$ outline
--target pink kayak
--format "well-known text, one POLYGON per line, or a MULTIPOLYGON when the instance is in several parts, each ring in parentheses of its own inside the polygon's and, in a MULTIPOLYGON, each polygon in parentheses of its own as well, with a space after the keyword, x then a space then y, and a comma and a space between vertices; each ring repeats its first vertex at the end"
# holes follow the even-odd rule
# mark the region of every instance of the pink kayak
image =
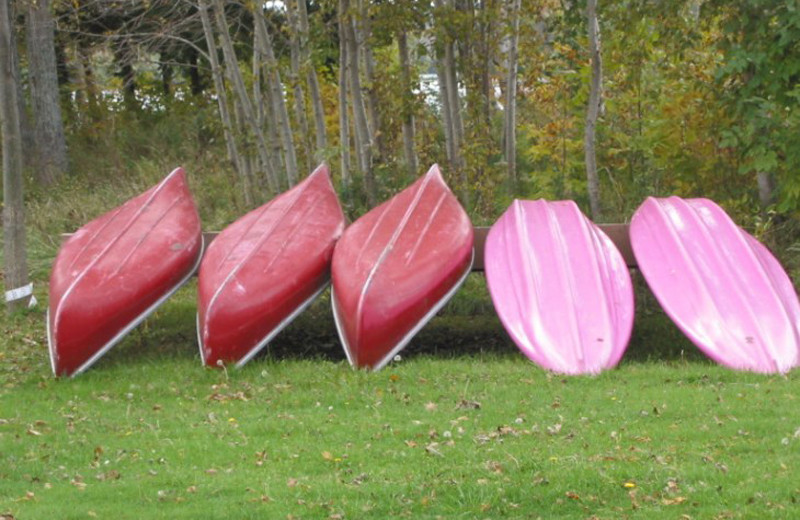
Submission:
POLYGON ((389 200, 365 214, 347 229, 335 248, 332 265, 332 303, 335 322, 348 359, 353 366, 377 370, 383 367, 449 299, 463 282, 470 270, 473 256, 473 228, 467 215, 442 178, 438 166, 434 165, 427 174, 389 200))
POLYGON ((607 235, 585 217, 573 201, 524 201, 516 200, 492 227, 486 241, 484 261, 488 287, 497 313, 512 339, 526 356, 543 368, 564 374, 593 374, 616 365, 626 349, 631 333, 634 314, 634 300, 631 279, 624 259, 607 235))
POLYGON ((650 287, 665 311, 678 326, 704 353, 717 362, 731 368, 766 373, 784 373, 797 366, 799 353, 800 304, 790 279, 773 255, 753 237, 737 226, 719 206, 707 199, 655 198, 650 197, 642 204, 633 217, 630 229, 632 246, 640 268, 650 287))
POLYGON ((245 364, 315 299, 329 285, 330 265, 334 245, 345 228, 345 219, 336 194, 330 180, 328 167, 323 164, 301 183, 239 219, 220 233, 210 245, 199 270, 198 289, 198 337, 202 360, 206 365, 215 366, 220 363, 234 363, 238 366, 245 364))
POLYGON ((47 329, 52 369, 55 375, 75 376, 85 370, 161 304, 193 274, 202 256, 202 240, 200 220, 182 168, 178 168, 157 185, 119 207, 89 222, 73 234, 62 246, 54 262, 50 281, 47 329))

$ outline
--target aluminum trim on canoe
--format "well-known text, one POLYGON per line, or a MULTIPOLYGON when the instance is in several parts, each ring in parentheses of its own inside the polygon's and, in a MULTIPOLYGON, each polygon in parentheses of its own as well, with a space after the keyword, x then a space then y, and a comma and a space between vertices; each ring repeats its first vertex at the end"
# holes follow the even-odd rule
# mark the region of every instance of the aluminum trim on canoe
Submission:
MULTIPOLYGON (((109 350, 145 319, 187 282, 191 279, 195 272, 198 268, 203 257, 204 247, 204 239, 201 233, 201 245, 197 260, 192 268, 187 275, 142 313, 134 319, 69 376, 71 378, 80 374, 89 368, 96 362, 109 350)), ((56 376, 55 364, 54 349, 50 333, 49 316, 49 308, 48 311, 48 323, 47 327, 48 335, 48 342, 51 358, 51 365, 56 376)))
MULTIPOLYGON (((432 318, 455 294, 461 287, 466 280, 471 271, 475 256, 475 252, 473 247, 470 261, 467 266, 463 275, 443 297, 433 305, 430 309, 404 337, 391 350, 388 354, 377 363, 374 367, 369 367, 373 371, 377 371, 381 369, 400 351, 408 344, 411 340, 432 318)), ((331 299, 335 325, 341 341, 345 348, 345 352, 349 363, 355 367, 354 361, 350 351, 350 346, 346 339, 336 307, 335 295, 331 289, 331 299)))
MULTIPOLYGON (((236 369, 240 369, 256 355, 276 336, 298 316, 304 311, 330 286, 330 282, 327 282, 294 310, 275 327, 246 354, 235 364, 236 369)), ((204 346, 200 332, 199 321, 199 313, 197 313, 196 318, 198 342, 201 358, 201 363, 205 366, 204 346)))

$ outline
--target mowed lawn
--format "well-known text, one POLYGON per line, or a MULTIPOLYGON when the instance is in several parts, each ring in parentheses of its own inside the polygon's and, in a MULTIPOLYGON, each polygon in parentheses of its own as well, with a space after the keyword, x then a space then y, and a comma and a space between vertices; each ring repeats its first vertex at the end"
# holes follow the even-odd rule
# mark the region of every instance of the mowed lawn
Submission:
POLYGON ((194 338, 192 293, 185 290, 88 372, 74 379, 54 379, 50 372, 41 310, 1 320, 0 361, 0 514, 13 519, 128 518, 489 518, 800 518, 800 371, 777 377, 735 372, 709 363, 682 343, 688 354, 649 355, 647 341, 659 342, 659 329, 638 331, 620 367, 596 377, 563 377, 536 368, 511 346, 495 319, 475 329, 446 325, 451 317, 438 317, 402 358, 376 374, 350 369, 338 348, 330 319, 323 310, 302 319, 275 341, 275 348, 295 337, 308 348, 295 356, 268 353, 238 371, 201 368, 194 338), (420 346, 428 340, 472 346, 464 352, 420 346), (500 345, 482 348, 494 336, 500 345))

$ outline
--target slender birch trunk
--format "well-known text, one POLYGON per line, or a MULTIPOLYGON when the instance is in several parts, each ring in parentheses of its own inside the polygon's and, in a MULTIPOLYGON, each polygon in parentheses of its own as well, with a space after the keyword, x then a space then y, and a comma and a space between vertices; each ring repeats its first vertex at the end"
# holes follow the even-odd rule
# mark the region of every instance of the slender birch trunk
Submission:
POLYGON ((273 103, 273 110, 278 121, 281 140, 283 144, 285 165, 289 186, 293 186, 297 180, 297 162, 292 130, 287 108, 283 95, 283 86, 275 55, 271 37, 269 33, 262 13, 256 12, 255 17, 256 31, 260 32, 260 39, 265 57, 271 92, 270 96, 273 103))
POLYGON ((441 55, 437 56, 436 63, 436 69, 439 91, 440 105, 440 109, 442 116, 443 126, 445 137, 445 144, 446 158, 449 165, 455 164, 456 160, 456 150, 454 138, 454 131, 452 119, 451 107, 449 101, 450 97, 448 89, 448 83, 444 62, 444 53, 442 49, 441 55))
POLYGON ((298 4, 298 9, 301 44, 301 58, 306 71, 306 79, 314 115, 316 144, 315 159, 317 163, 323 159, 324 151, 327 147, 327 136, 325 120, 325 115, 320 87, 316 70, 312 61, 309 48, 309 25, 307 8, 305 0, 297 0, 298 4))
MULTIPOLYGON (((368 124, 359 70, 360 55, 354 20, 349 15, 345 26, 348 46, 350 90, 355 126, 356 148, 360 169, 364 177, 364 184, 368 203, 371 207, 376 204, 377 200, 375 181, 372 169, 372 145, 373 141, 368 124)), ((349 8, 348 1, 345 6, 349 8)))
POLYGON ((4 262, 4 277, 6 293, 6 301, 9 312, 28 304, 30 297, 23 294, 27 291, 20 291, 22 296, 12 293, 9 301, 9 291, 25 288, 28 284, 28 277, 26 253, 26 234, 24 222, 22 147, 22 138, 20 124, 19 101, 20 94, 17 90, 18 71, 15 66, 13 54, 15 43, 10 20, 9 0, 0 0, 0 130, 2 138, 4 262))
POLYGON ((602 72, 599 26, 597 16, 597 0, 588 0, 587 5, 588 32, 592 73, 588 107, 586 119, 584 148, 585 156, 588 193, 592 218, 596 221, 600 220, 601 212, 599 193, 599 181, 597 172, 595 147, 596 125, 599 115, 601 104, 602 72))
POLYGON ((519 13, 521 0, 510 0, 509 17, 511 32, 508 56, 507 86, 505 104, 504 147, 504 153, 507 164, 507 170, 509 178, 513 185, 517 184, 518 176, 516 165, 516 108, 517 74, 519 23, 519 13))
MULTIPOLYGON (((223 131, 228 157, 240 180, 244 181, 245 169, 242 157, 237 147, 231 115, 221 66, 218 59, 216 41, 208 12, 208 4, 202 0, 197 4, 208 49, 208 57, 212 70, 212 75, 217 95, 218 107, 223 125, 223 131)), ((247 188, 246 183, 242 182, 243 192, 245 203, 248 207, 252 205, 252 194, 247 188)))
MULTIPOLYGON (((269 153, 261 128, 257 124, 254 110, 241 73, 228 29, 222 0, 214 0, 216 19, 221 39, 223 54, 227 65, 226 69, 237 97, 240 103, 245 121, 254 140, 261 164, 266 165, 270 162, 269 153)), ((289 181, 289 186, 293 186, 297 182, 296 165, 293 171, 287 170, 287 177, 289 181)))
POLYGON ((290 82, 293 90, 295 118, 301 136, 300 140, 305 161, 304 167, 309 173, 311 170, 311 145, 307 115, 305 94, 301 79, 301 42, 298 9, 297 4, 306 2, 303 0, 291 0, 286 5, 291 35, 290 42, 290 82))
POLYGON ((370 133, 374 145, 373 149, 379 159, 388 155, 383 137, 381 112, 378 108, 379 103, 375 70, 375 59, 371 43, 372 31, 369 9, 369 0, 358 0, 359 6, 359 13, 358 22, 354 25, 357 29, 356 35, 359 40, 359 47, 363 49, 364 69, 367 86, 366 105, 368 112, 370 127, 370 133))
POLYGON ((345 16, 347 0, 339 0, 338 5, 339 61, 338 81, 339 85, 339 129, 341 176, 341 180, 346 193, 350 195, 350 171, 351 167, 348 107, 348 64, 349 60, 346 36, 346 20, 345 16))
POLYGON ((401 79, 403 87, 402 116, 403 123, 402 128, 402 133, 404 148, 404 155, 407 168, 411 175, 418 175, 418 164, 415 148, 415 124, 411 73, 410 60, 407 35, 404 29, 398 33, 398 48, 399 60, 401 67, 401 79))
MULTIPOLYGON (((464 127, 461 115, 456 68, 454 37, 443 26, 439 33, 442 38, 443 55, 442 55, 439 75, 440 81, 444 81, 444 88, 440 87, 444 95, 445 123, 449 120, 452 151, 451 165, 457 174, 460 184, 460 191, 462 202, 465 206, 469 206, 469 189, 467 175, 462 153, 462 149, 464 141, 464 127)), ((441 10, 447 9, 443 16, 453 15, 454 5, 451 1, 443 0, 436 0, 436 6, 441 10)))

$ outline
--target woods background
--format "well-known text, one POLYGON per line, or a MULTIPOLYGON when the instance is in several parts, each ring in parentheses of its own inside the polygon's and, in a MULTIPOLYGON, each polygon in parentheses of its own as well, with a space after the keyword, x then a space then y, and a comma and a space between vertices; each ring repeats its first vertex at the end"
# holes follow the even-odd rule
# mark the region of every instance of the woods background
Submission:
MULTIPOLYGON (((761 235, 780 225, 788 249, 797 235, 792 218, 800 207, 800 161, 798 100, 800 89, 800 12, 797 3, 760 0, 610 0, 437 0, 430 2, 379 0, 196 1, 0 0, 3 134, 5 258, 25 259, 9 242, 21 231, 22 195, 14 179, 23 179, 29 231, 52 257, 53 236, 76 228, 180 165, 187 167, 206 228, 218 228, 297 182, 323 160, 330 164, 346 211, 352 219, 393 194, 437 161, 475 223, 491 223, 514 198, 574 199, 598 221, 625 221, 647 195, 708 196, 723 205, 738 222, 761 235)), ((6 269, 6 288, 19 287, 26 280, 6 269)))

